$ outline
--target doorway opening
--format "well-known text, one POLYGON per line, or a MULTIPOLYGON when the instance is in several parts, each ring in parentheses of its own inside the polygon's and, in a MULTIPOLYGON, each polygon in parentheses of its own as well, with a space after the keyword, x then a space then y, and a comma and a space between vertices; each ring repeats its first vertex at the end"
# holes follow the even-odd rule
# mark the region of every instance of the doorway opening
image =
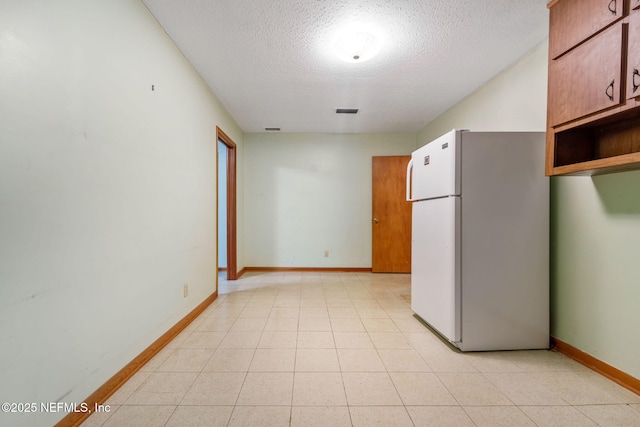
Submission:
POLYGON ((236 145, 229 136, 224 133, 220 128, 216 127, 217 144, 216 155, 218 171, 217 184, 217 196, 216 200, 218 236, 218 269, 226 269, 227 280, 234 280, 238 279, 237 264, 237 246, 236 189, 236 145))

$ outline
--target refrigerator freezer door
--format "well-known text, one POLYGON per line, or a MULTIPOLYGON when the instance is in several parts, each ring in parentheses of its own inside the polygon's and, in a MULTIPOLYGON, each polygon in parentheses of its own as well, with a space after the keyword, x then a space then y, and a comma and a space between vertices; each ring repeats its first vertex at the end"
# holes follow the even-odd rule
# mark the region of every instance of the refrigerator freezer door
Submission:
POLYGON ((412 249, 411 305, 414 312, 450 341, 455 343, 461 340, 460 291, 459 265, 460 197, 446 197, 438 199, 417 202, 413 204, 412 249))
POLYGON ((411 200, 423 200, 460 194, 459 175, 460 158, 457 146, 462 132, 453 130, 412 153, 412 165, 411 200))

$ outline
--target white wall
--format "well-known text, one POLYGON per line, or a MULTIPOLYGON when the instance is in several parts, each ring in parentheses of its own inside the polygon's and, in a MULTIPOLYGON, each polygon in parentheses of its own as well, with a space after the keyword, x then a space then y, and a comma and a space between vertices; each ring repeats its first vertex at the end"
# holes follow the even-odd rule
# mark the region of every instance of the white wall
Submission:
POLYGON ((338 267, 371 268, 371 156, 398 155, 410 154, 415 148, 415 135, 327 134, 245 134, 245 265, 251 267, 338 267), (329 257, 324 256, 324 251, 329 251, 329 257))
MULTIPOLYGON (((635 377, 640 379, 640 342, 638 338, 640 290, 638 283, 640 265, 637 261, 637 243, 640 239, 640 171, 592 177, 555 177, 551 179, 551 332, 553 336, 635 377)), ((423 145, 451 128, 466 128, 474 130, 546 130, 546 85, 548 48, 545 43, 497 76, 485 85, 424 128, 418 135, 418 144, 423 145)))
MULTIPOLYGON (((216 124, 242 146, 242 132, 141 3, 136 0, 4 0, 0 18, 0 265, 0 402, 80 402, 216 290, 215 170, 216 124), (189 283, 189 298, 182 298, 183 283, 189 283)), ((1 425, 51 425, 66 414, 10 415, 0 413, 1 425)))

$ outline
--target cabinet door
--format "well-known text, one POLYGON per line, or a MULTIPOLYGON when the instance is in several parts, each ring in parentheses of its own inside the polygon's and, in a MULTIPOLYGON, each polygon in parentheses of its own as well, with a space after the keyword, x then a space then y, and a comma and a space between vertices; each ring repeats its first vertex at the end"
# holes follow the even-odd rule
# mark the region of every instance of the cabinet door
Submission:
MULTIPOLYGON (((549 50, 550 58, 555 59, 570 49, 604 28, 618 20, 623 18, 624 12, 624 0, 560 0, 550 8, 549 34, 549 50)), ((632 2, 638 2, 638 0, 632 0, 632 2)))
POLYGON ((640 96, 640 12, 636 12, 631 14, 629 18, 628 35, 627 72, 627 98, 630 99, 640 96))
POLYGON ((550 125, 556 126, 621 104, 622 52, 622 23, 618 23, 560 58, 550 61, 549 68, 549 97, 548 102, 550 125))

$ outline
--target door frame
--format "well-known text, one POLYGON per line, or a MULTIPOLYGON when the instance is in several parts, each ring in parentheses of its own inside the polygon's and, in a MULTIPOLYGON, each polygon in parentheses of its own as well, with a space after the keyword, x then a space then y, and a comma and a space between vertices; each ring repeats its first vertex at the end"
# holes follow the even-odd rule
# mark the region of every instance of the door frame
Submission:
MULTIPOLYGON (((227 253, 227 280, 235 280, 238 278, 237 265, 237 215, 236 202, 237 198, 236 191, 236 145, 230 137, 216 125, 216 159, 217 157, 217 145, 218 141, 223 143, 227 148, 227 160, 226 164, 227 180, 227 253)), ((216 184, 216 236, 218 227, 218 193, 216 184)), ((216 266, 218 265, 217 256, 216 258, 216 266)))

